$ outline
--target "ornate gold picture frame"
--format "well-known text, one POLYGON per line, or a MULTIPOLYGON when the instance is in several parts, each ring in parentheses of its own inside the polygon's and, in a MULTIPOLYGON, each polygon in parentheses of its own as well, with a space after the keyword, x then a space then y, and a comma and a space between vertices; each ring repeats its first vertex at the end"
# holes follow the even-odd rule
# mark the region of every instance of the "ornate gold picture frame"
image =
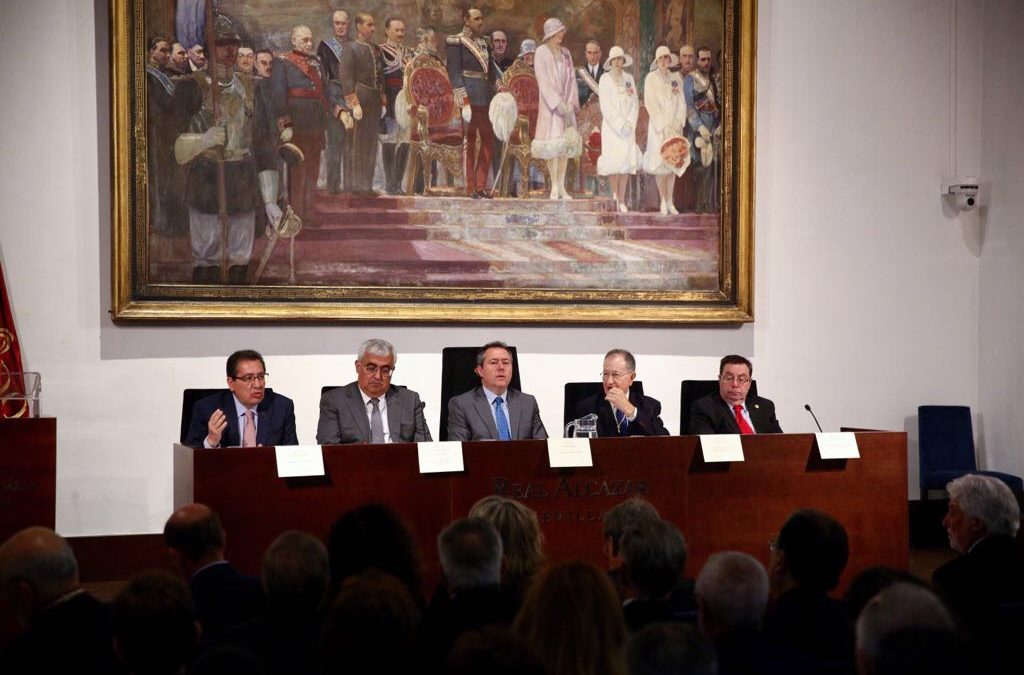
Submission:
MULTIPOLYGON (((680 131, 691 159, 668 201, 643 169, 628 178, 622 212, 596 162, 601 150, 601 102, 584 89, 586 77, 578 71, 579 103, 568 101, 581 142, 560 183, 571 199, 551 199, 552 173, 536 156, 528 166, 514 159, 532 147, 514 132, 505 145, 495 143, 482 197, 474 194, 462 168, 431 154, 435 122, 411 109, 408 142, 419 176, 403 167, 395 195, 377 166, 372 193, 327 185, 323 165, 306 212, 295 220, 267 221, 295 206, 295 159, 282 150, 289 118, 270 94, 260 103, 258 77, 241 74, 235 56, 209 53, 211 63, 225 59, 222 92, 236 86, 248 119, 274 122, 270 165, 277 173, 276 211, 263 209, 268 198, 252 171, 246 199, 253 198, 252 247, 248 260, 229 260, 227 203, 238 197, 238 186, 229 176, 216 214, 219 259, 200 271, 192 218, 198 172, 177 137, 202 138, 205 102, 170 135, 161 130, 153 92, 203 91, 203 73, 173 72, 153 62, 152 39, 232 45, 273 52, 275 68, 286 68, 295 26, 308 25, 315 45, 331 38, 332 16, 319 2, 295 0, 284 13, 272 0, 212 0, 211 22, 199 18, 199 37, 182 38, 182 11, 200 17, 203 0, 111 0, 112 232, 112 316, 117 321, 213 320, 582 323, 724 323, 753 321, 753 224, 756 1, 752 0, 490 0, 479 2, 488 39, 499 29, 507 35, 509 58, 522 58, 531 38, 542 51, 552 16, 563 23, 563 44, 576 69, 582 69, 588 40, 599 46, 602 66, 613 44, 622 47, 641 102, 636 137, 641 152, 652 125, 643 98, 661 44, 669 47, 672 72, 680 68, 680 49, 685 43, 713 64, 686 84, 685 99, 714 113, 717 127, 698 133, 690 121, 680 131), (699 189, 712 206, 693 204, 699 189)), ((358 12, 377 18, 370 44, 385 43, 385 18, 402 17, 410 69, 421 28, 434 29, 438 62, 449 62, 464 25, 461 8, 454 0, 368 1, 350 4, 353 39, 358 12)), ((528 138, 538 132, 528 114, 531 103, 515 90, 512 127, 528 138)), ((330 99, 326 80, 322 99, 326 124, 341 124, 355 97, 330 99)), ((469 125, 455 104, 448 129, 463 136, 456 150, 465 160, 469 125)), ((384 102, 377 161, 395 129, 384 102)), ((202 151, 229 164, 232 140, 202 151)), ((447 68, 448 82, 457 98, 460 72, 447 68)), ((480 130, 473 158, 479 162, 486 137, 480 130)), ((491 92, 510 92, 495 72, 491 92)))

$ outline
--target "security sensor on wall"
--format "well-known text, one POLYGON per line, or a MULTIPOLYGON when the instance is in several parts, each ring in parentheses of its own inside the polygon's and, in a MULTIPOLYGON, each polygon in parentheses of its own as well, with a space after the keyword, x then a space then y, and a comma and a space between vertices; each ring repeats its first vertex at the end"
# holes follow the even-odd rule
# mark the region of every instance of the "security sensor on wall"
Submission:
POLYGON ((949 200, 959 211, 968 211, 974 209, 980 200, 979 184, 975 176, 967 176, 963 179, 952 183, 942 183, 941 193, 943 198, 949 200))

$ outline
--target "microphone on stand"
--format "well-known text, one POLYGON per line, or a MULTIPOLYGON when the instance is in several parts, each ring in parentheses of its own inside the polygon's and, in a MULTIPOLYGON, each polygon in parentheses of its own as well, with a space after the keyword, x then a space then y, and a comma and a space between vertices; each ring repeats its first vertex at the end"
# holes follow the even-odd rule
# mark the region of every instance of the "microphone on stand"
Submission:
POLYGON ((809 404, 805 404, 804 408, 810 413, 816 424, 820 432, 824 432, 809 404))

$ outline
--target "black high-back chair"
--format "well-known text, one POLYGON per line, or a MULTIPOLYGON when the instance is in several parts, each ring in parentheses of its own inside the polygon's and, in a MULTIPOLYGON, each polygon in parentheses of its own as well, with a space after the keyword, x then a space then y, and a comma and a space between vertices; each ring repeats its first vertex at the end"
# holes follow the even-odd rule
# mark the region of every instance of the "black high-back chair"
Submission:
MULTIPOLYGON (((575 383, 565 383, 564 390, 563 427, 576 418, 575 411, 577 406, 580 401, 603 391, 603 382, 577 382, 575 383)), ((632 383, 630 390, 633 395, 643 396, 643 386, 641 381, 637 380, 632 383)))
MULTIPOLYGON (((689 435, 689 427, 690 409, 695 401, 707 395, 717 392, 719 388, 719 380, 685 380, 681 382, 680 427, 680 435, 689 435)), ((756 380, 752 380, 748 396, 757 396, 756 380)))
MULTIPOLYGON (((192 412, 194 404, 201 399, 214 394, 227 391, 227 388, 196 388, 194 389, 184 389, 183 394, 180 435, 180 442, 185 444, 192 417, 192 412)), ((274 392, 270 387, 265 390, 268 394, 274 392)))
MULTIPOLYGON (((448 403, 451 398, 472 389, 480 384, 480 378, 474 371, 476 364, 476 356, 481 347, 447 347, 442 350, 442 376, 439 433, 438 440, 448 441, 448 403)), ((510 345, 508 349, 511 355, 513 366, 513 375, 508 388, 522 391, 516 347, 510 345)))

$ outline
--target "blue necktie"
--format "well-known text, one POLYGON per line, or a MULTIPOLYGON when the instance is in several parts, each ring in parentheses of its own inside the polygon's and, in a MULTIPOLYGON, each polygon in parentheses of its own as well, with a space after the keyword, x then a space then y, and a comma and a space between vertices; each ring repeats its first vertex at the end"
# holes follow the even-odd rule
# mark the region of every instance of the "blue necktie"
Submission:
POLYGON ((494 398, 495 412, 495 416, 499 440, 511 440, 511 437, 508 420, 504 409, 502 396, 494 398))
POLYGON ((620 410, 616 409, 615 414, 619 435, 625 435, 627 431, 628 427, 628 422, 625 417, 624 413, 620 410))

